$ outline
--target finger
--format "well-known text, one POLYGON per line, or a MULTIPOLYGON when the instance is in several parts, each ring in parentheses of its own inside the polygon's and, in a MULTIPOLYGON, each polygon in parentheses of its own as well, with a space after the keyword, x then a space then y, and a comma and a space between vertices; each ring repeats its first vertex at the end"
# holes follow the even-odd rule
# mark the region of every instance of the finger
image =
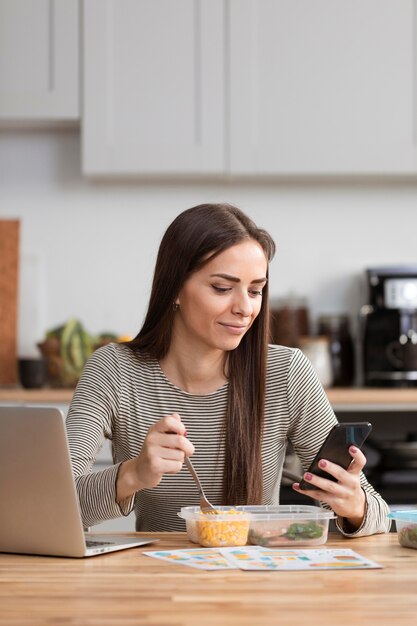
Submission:
POLYGON ((338 493, 339 489, 338 483, 332 480, 321 477, 308 472, 303 475, 304 480, 314 487, 314 492, 312 489, 304 490, 299 487, 298 489, 301 493, 311 495, 312 493, 316 493, 313 497, 316 499, 321 499, 317 497, 317 493, 320 492, 322 496, 324 492, 333 495, 338 493))
POLYGON ((153 432, 148 437, 148 446, 158 448, 176 449, 184 452, 185 455, 190 456, 194 455, 195 449, 191 441, 182 435, 180 435, 173 433, 167 433, 153 432))
POLYGON ((165 459, 159 458, 154 464, 153 470, 157 473, 162 475, 165 474, 175 474, 180 472, 183 466, 182 461, 173 459, 165 459))
POLYGON ((359 474, 365 466, 367 461, 366 457, 360 449, 354 446, 350 446, 349 451, 353 459, 353 463, 348 468, 349 473, 359 474))
POLYGON ((173 414, 163 418, 157 422, 153 425, 152 429, 162 433, 173 433, 181 435, 185 435, 186 431, 185 425, 182 422, 178 414, 173 414))
POLYGON ((194 453, 194 447, 188 439, 182 435, 176 434, 171 432, 169 433, 164 433, 156 432, 149 435, 148 440, 148 445, 155 448, 162 448, 177 449, 182 451, 185 453, 194 453))
POLYGON ((174 412, 170 417, 172 417, 180 421, 181 423, 184 427, 184 432, 182 433, 183 437, 187 438, 187 444, 186 442, 185 452, 187 456, 191 456, 195 453, 195 448, 193 444, 188 440, 188 435, 184 425, 181 421, 180 415, 179 414, 174 412))
POLYGON ((183 466, 183 462, 173 461, 166 461, 167 465, 165 470, 164 473, 167 474, 176 474, 180 472, 183 466))
POLYGON ((300 483, 293 483, 292 488, 299 493, 300 493, 309 497, 314 500, 320 500, 324 501, 325 500, 325 496, 324 492, 318 489, 314 489, 304 490, 300 488, 300 483))
POLYGON ((183 463, 185 455, 185 452, 182 450, 177 448, 163 447, 157 447, 151 451, 155 454, 155 455, 164 460, 171 461, 178 461, 183 463))
POLYGON ((319 468, 325 472, 339 481, 343 481, 344 478, 346 478, 346 470, 339 465, 325 459, 321 459, 319 462, 319 468))
POLYGON ((344 469, 339 465, 325 459, 320 459, 319 464, 320 469, 331 475, 339 481, 344 481, 346 478, 346 471, 350 474, 359 474, 366 463, 366 458, 360 450, 354 446, 349 447, 349 453, 351 454, 352 460, 347 469, 344 469))

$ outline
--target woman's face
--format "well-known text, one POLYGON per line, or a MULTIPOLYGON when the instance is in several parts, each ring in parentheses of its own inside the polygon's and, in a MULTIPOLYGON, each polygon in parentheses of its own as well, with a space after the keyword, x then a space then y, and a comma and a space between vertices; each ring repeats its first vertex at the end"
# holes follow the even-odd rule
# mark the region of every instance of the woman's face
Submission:
POLYGON ((250 239, 229 248, 221 253, 192 275, 184 284, 176 301, 179 306, 175 316, 174 329, 175 336, 198 350, 216 350, 227 351, 235 349, 259 313, 262 302, 262 290, 266 283, 267 261, 262 247, 255 241, 250 239))

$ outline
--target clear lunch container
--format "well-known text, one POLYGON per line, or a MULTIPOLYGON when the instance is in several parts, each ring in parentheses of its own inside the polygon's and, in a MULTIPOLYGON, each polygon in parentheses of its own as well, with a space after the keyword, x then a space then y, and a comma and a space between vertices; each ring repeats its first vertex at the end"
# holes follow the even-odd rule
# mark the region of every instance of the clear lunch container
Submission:
POLYGON ((247 544, 250 521, 250 517, 248 513, 244 511, 244 507, 220 506, 215 507, 217 513, 202 512, 199 506, 182 507, 177 515, 186 521, 187 535, 190 541, 197 543, 205 547, 215 547, 242 546, 247 544))
POLYGON ((190 541, 208 547, 242 546, 247 543, 268 547, 285 546, 283 547, 322 545, 327 541, 328 536, 329 520, 335 517, 334 513, 316 506, 302 505, 265 505, 263 506, 223 506, 215 507, 219 514, 202 513, 199 506, 183 507, 178 515, 186 521, 187 534, 190 541))
POLYGON ((328 536, 329 520, 335 517, 334 513, 316 506, 304 505, 267 505, 265 506, 251 506, 239 507, 250 514, 249 543, 266 547, 273 547, 284 546, 284 547, 321 545, 326 543, 328 536))
POLYGON ((388 517, 395 520, 398 540, 401 546, 409 548, 417 549, 417 509, 407 511, 405 510, 394 511, 389 514, 388 517))

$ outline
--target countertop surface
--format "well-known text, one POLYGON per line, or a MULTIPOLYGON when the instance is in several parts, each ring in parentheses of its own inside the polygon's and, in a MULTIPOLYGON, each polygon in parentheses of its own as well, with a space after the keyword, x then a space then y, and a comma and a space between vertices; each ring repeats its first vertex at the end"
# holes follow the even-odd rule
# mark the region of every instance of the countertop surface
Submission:
MULTIPOLYGON (((392 388, 330 388, 326 389, 326 393, 333 407, 342 410, 360 410, 364 408, 368 410, 417 410, 417 388, 396 389, 392 388)), ((63 404, 68 404, 71 400, 73 393, 73 389, 55 389, 49 388, 29 390, 17 387, 0 387, 0 402, 44 403, 63 404)))
POLYGON ((350 626, 376 625, 381 626, 410 626, 416 623, 417 607, 417 550, 401 548, 395 533, 348 540, 331 533, 326 547, 349 548, 383 565, 383 569, 342 571, 260 572, 229 570, 207 572, 143 556, 144 551, 197 547, 188 542, 185 533, 156 533, 159 543, 84 559, 76 559, 0 554, 0 624, 10 626, 65 624, 89 626, 238 626, 291 625, 350 626))

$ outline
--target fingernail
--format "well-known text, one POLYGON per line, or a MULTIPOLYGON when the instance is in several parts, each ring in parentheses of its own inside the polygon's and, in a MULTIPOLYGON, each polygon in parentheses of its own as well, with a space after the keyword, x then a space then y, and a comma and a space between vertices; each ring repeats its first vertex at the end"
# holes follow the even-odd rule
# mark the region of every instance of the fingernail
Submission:
POLYGON ((312 474, 310 473, 306 473, 304 476, 305 480, 310 481, 312 478, 312 474))
POLYGON ((299 483, 293 483, 292 487, 293 487, 294 490, 298 490, 300 488, 299 483))
POLYGON ((186 437, 188 437, 188 434, 186 430, 184 433, 185 438, 186 437))
POLYGON ((358 450, 355 446, 351 446, 350 449, 350 451, 354 454, 356 454, 358 450))
POLYGON ((327 464, 325 460, 321 460, 319 461, 319 465, 321 468, 325 468, 327 464))

